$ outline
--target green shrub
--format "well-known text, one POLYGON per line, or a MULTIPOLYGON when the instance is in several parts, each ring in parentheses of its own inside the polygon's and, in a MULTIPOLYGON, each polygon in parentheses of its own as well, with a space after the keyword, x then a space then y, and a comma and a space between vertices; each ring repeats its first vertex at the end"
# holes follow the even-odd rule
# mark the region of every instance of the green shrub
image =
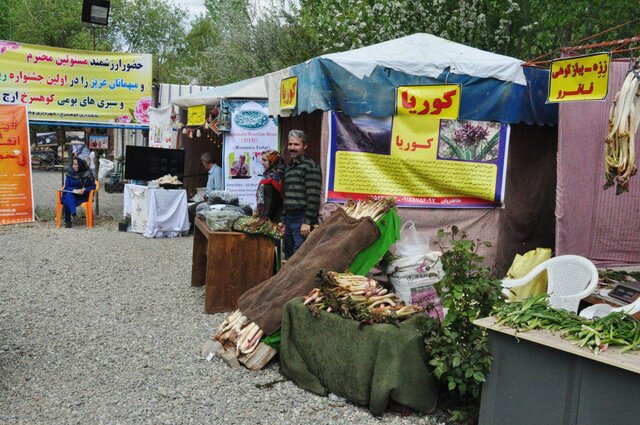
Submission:
MULTIPOLYGON (((493 276, 490 269, 482 265, 483 257, 477 253, 480 246, 491 246, 490 242, 483 242, 468 239, 464 233, 459 233, 457 226, 452 226, 451 231, 438 230, 438 244, 443 252, 441 259, 445 273, 444 277, 436 286, 443 307, 448 309, 446 317, 439 325, 435 324, 425 338, 426 349, 430 354, 430 364, 434 374, 447 390, 446 396, 464 402, 473 402, 479 397, 482 384, 491 366, 491 358, 488 348, 486 331, 474 325, 473 321, 479 318, 489 316, 494 307, 503 302, 499 280, 493 276), (451 249, 442 249, 443 238, 451 239, 451 249)), ((467 420, 466 416, 461 412, 454 412, 452 419, 467 420)))

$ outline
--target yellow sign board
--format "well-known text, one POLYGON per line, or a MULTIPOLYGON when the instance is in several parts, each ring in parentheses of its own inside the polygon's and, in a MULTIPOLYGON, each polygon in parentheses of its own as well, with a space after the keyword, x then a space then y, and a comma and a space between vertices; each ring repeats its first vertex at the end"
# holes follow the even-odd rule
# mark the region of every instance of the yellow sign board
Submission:
POLYGON ((187 114, 187 126, 197 126, 205 124, 206 114, 206 105, 200 105, 198 106, 194 106, 188 107, 187 114))
POLYGON ((28 105, 29 120, 40 121, 133 124, 148 126, 149 121, 147 110, 151 105, 152 87, 152 56, 147 54, 132 54, 64 49, 0 40, 0 103, 19 105, 28 105))
POLYGON ((606 98, 608 93, 608 79, 610 64, 610 55, 606 53, 590 55, 557 60, 551 63, 548 102, 562 102, 596 100, 602 100, 606 98))
POLYGON ((390 157, 412 160, 424 159, 432 161, 436 159, 438 148, 438 139, 441 121, 437 119, 425 119, 422 117, 402 115, 398 115, 393 117, 392 134, 392 140, 390 152, 390 157))
POLYGON ((396 115, 408 115, 425 118, 448 119, 454 120, 458 118, 459 114, 461 91, 461 86, 458 84, 445 84, 441 85, 429 85, 399 86, 396 91, 396 115))
POLYGON ((280 109, 295 109, 297 102, 297 95, 298 77, 295 76, 284 79, 281 81, 280 100, 280 109))

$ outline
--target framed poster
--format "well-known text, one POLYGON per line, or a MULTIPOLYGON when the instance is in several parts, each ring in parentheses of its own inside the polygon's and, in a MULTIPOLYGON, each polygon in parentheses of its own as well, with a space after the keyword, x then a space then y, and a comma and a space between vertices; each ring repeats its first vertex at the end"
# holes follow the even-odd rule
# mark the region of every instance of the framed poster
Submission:
POLYGON ((108 149, 108 145, 109 139, 108 135, 89 135, 89 148, 92 149, 97 149, 104 150, 108 149))
POLYGON ((54 132, 46 132, 44 133, 36 133, 36 145, 39 146, 57 146, 57 134, 54 132))
POLYGON ((83 131, 65 131, 65 143, 68 144, 74 142, 80 142, 84 143, 85 141, 85 132, 83 131))

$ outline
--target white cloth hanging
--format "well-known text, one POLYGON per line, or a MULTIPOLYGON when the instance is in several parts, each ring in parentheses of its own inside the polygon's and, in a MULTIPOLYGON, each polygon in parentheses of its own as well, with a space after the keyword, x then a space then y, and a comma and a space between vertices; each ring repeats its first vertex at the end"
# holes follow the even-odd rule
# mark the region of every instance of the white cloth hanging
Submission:
POLYGON ((173 121, 171 120, 172 108, 169 106, 164 108, 155 108, 151 107, 148 109, 149 125, 149 147, 166 148, 175 148, 176 143, 173 128, 173 121))
POLYGON ((148 212, 147 195, 147 190, 143 187, 133 187, 128 190, 131 207, 130 211, 131 219, 131 224, 130 231, 138 233, 143 233, 147 225, 148 212))

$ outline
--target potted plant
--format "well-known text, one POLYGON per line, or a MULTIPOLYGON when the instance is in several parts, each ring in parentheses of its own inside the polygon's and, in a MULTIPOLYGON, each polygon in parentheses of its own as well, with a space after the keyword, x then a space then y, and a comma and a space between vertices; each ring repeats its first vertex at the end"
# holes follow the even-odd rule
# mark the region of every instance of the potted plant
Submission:
POLYGON ((131 217, 128 213, 127 215, 125 215, 119 223, 119 231, 127 232, 129 226, 131 223, 131 217))

